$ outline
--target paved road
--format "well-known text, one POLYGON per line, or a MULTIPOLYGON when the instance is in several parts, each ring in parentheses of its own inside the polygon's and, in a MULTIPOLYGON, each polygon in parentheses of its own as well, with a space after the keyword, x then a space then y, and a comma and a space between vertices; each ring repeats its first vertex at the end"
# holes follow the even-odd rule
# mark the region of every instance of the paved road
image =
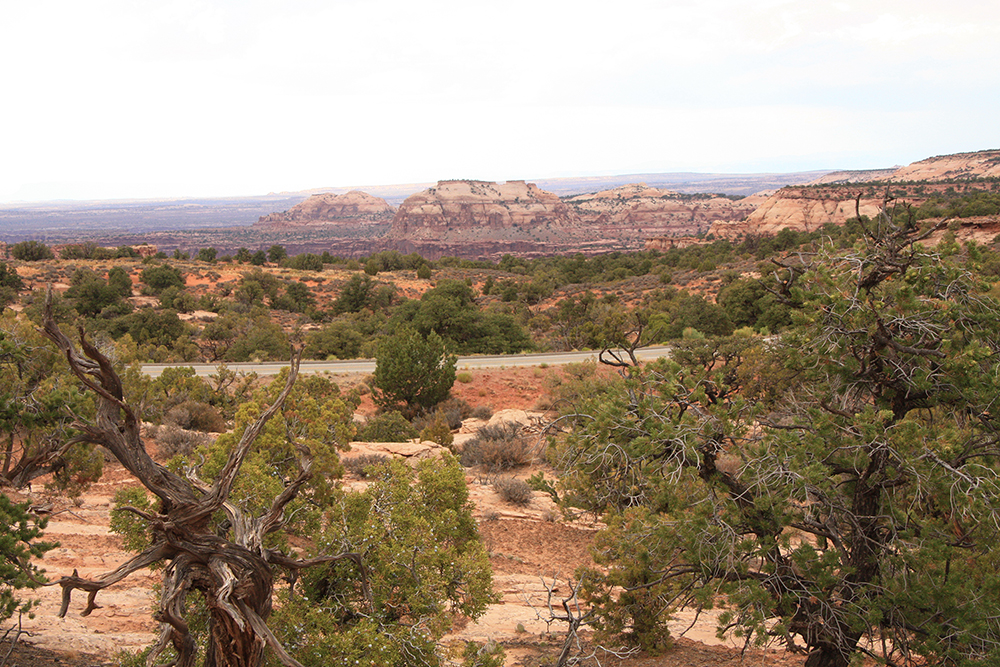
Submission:
MULTIPOLYGON (((583 352, 543 353, 512 355, 480 356, 458 357, 457 369, 472 369, 510 367, 519 366, 558 365, 597 359, 598 352, 592 351, 583 352)), ((375 361, 362 359, 339 361, 302 361, 300 368, 300 373, 373 373, 375 368, 375 361)), ((153 377, 159 376, 165 367, 192 367, 198 376, 206 377, 217 372, 219 364, 181 364, 146 364, 142 366, 143 372, 153 377)), ((232 371, 255 372, 259 375, 275 375, 283 368, 287 366, 287 362, 264 362, 260 363, 231 363, 226 366, 232 371)), ((670 348, 663 346, 642 348, 637 353, 637 357, 642 360, 658 358, 667 355, 670 348)))

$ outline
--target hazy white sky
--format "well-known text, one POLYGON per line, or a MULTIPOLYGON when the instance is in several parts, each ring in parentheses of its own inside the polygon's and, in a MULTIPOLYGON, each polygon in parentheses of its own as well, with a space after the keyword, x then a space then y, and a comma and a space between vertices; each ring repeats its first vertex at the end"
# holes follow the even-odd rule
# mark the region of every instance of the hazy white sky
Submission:
POLYGON ((22 200, 265 194, 318 187, 423 182, 447 178, 510 179, 664 171, 745 172, 893 166, 940 154, 1000 147, 1000 4, 994 0, 662 0, 658 1, 436 0, 34 0, 4 3, 0 11, 0 202, 22 200))

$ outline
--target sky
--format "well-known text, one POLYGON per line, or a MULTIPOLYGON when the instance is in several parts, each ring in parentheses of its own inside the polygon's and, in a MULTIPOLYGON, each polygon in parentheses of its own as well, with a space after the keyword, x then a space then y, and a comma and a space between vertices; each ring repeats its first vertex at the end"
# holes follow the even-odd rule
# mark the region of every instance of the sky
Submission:
POLYGON ((891 167, 942 154, 1000 147, 1000 4, 994 0, 683 0, 636 1, 462 0, 33 0, 0 6, 0 203, 40 200, 244 196, 327 187, 420 183, 452 178, 504 180, 680 171, 742 173, 891 167))

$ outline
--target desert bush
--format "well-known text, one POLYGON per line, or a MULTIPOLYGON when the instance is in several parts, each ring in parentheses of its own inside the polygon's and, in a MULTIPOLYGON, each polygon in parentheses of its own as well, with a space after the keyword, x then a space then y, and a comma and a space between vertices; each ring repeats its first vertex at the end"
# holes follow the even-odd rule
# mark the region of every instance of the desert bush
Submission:
POLYGON ((369 453, 343 459, 344 467, 352 473, 362 478, 368 478, 370 467, 379 464, 391 457, 385 455, 369 453))
POLYGON ((456 397, 450 397, 436 407, 437 412, 443 412, 445 416, 450 429, 455 429, 460 428, 463 420, 468 418, 472 415, 473 407, 464 399, 456 397))
POLYGON ((467 371, 463 371, 456 374, 456 381, 463 383, 472 383, 473 377, 471 373, 467 371))
POLYGON ((426 420, 426 425, 420 432, 420 439, 434 442, 443 446, 450 447, 453 442, 453 435, 444 412, 439 410, 430 419, 426 420))
POLYGON ((40 261, 54 258, 54 254, 50 248, 41 242, 34 240, 28 240, 11 245, 9 251, 12 258, 24 261, 40 261))
POLYGON ((153 294, 158 294, 164 290, 172 286, 182 288, 185 286, 185 280, 180 270, 168 264, 152 266, 146 268, 141 272, 140 277, 141 281, 147 286, 149 292, 153 294))
POLYGON ((530 440, 525 436, 521 425, 513 422, 505 422, 495 425, 487 425, 479 429, 475 438, 468 441, 462 451, 461 464, 467 467, 481 465, 488 470, 495 471, 512 469, 530 464, 534 457, 530 440))
POLYGON ((550 495, 555 502, 559 503, 559 496, 556 488, 550 481, 546 480, 543 473, 540 471, 529 477, 525 482, 534 490, 541 491, 550 495))
POLYGON ((382 413, 370 419, 358 433, 358 439, 363 442, 403 442, 418 437, 419 433, 417 429, 405 419, 399 411, 391 411, 382 413))
POLYGON ((376 364, 372 386, 374 403, 384 410, 398 409, 405 410, 407 415, 413 416, 434 406, 447 398, 455 378, 455 356, 449 353, 444 340, 432 331, 426 338, 414 329, 403 326, 394 335, 381 339, 376 352, 376 364))
POLYGON ((161 458, 168 459, 178 455, 189 456, 195 448, 207 444, 211 441, 211 437, 206 434, 180 427, 175 424, 167 424, 155 428, 152 434, 158 445, 158 450, 161 458))
POLYGON ((200 401, 188 400, 172 407, 164 416, 164 423, 185 429, 203 432, 222 433, 227 430, 222 416, 215 408, 208 404, 200 401))
POLYGON ((490 406, 482 405, 474 408, 470 415, 473 418, 483 420, 488 420, 493 416, 493 411, 490 406))
POLYGON ((533 491, 530 485, 523 480, 512 477, 500 477, 492 485, 493 490, 498 493, 501 499, 505 502, 520 506, 526 506, 531 502, 533 491))

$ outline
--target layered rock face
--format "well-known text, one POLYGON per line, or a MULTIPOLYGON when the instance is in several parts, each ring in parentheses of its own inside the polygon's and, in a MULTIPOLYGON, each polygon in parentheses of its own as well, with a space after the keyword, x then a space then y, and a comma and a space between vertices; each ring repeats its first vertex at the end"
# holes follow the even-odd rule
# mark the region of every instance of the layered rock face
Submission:
MULTIPOLYGON (((874 170, 859 172, 837 172, 824 177, 807 186, 793 186, 782 188, 772 195, 741 223, 716 222, 709 231, 716 236, 731 238, 743 234, 774 234, 785 228, 801 231, 812 231, 828 223, 841 224, 856 215, 855 198, 861 193, 860 214, 872 217, 878 213, 887 190, 897 200, 918 206, 931 196, 942 193, 952 185, 973 179, 1000 177, 1000 151, 981 151, 928 158, 894 170, 874 170)), ((970 229, 991 226, 990 222, 965 219, 962 224, 970 229)))
POLYGON ((633 228, 639 235, 674 236, 695 235, 707 231, 714 222, 742 220, 755 208, 753 203, 709 195, 684 195, 671 191, 648 187, 639 182, 596 193, 581 195, 568 199, 567 203, 574 208, 584 224, 633 228))
MULTIPOLYGON (((773 235, 785 228, 801 231, 813 231, 828 223, 840 225, 856 215, 856 189, 832 186, 828 187, 784 187, 766 200, 741 222, 715 222, 709 232, 717 237, 731 238, 746 233, 773 235)), ((874 196, 864 197, 860 201, 860 214, 870 216, 877 215, 882 199, 874 196)))
POLYGON ((289 210, 260 217, 255 226, 282 227, 316 226, 342 223, 361 224, 369 223, 378 224, 389 223, 396 211, 384 200, 360 191, 356 190, 340 195, 328 193, 314 195, 289 210))
POLYGON ((1000 150, 988 150, 969 153, 963 153, 927 158, 896 170, 888 180, 899 182, 904 181, 936 181, 956 179, 1000 177, 1000 150))
POLYGON ((436 186, 408 197, 402 204, 393 218, 389 236, 393 238, 454 240, 459 236, 481 236, 484 229, 506 240, 519 236, 518 232, 537 227, 564 227, 578 224, 579 220, 575 213, 555 195, 524 181, 511 181, 501 184, 471 180, 439 181, 436 186))

